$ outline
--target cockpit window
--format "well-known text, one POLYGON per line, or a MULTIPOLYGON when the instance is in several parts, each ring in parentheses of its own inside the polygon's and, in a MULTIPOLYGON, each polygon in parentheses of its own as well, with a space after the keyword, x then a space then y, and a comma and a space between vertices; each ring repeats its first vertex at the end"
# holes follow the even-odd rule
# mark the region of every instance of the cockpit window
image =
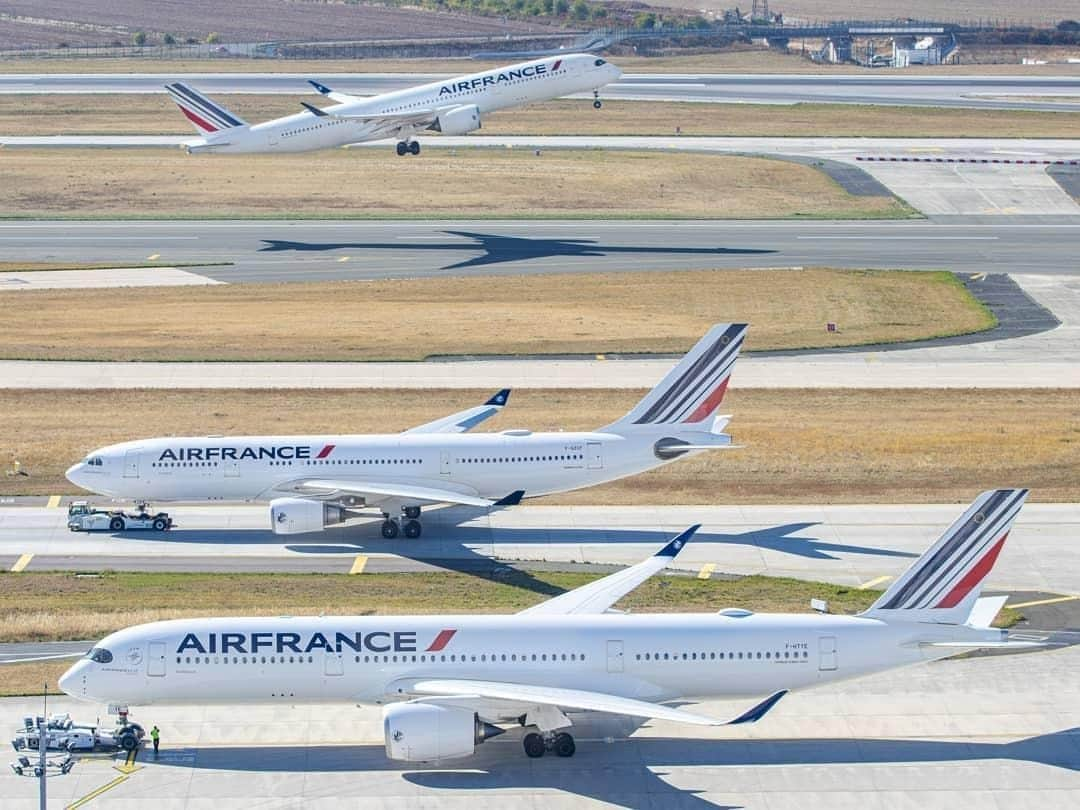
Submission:
POLYGON ((593 65, 598 67, 603 65, 607 62, 603 59, 596 59, 593 65))
POLYGON ((87 466, 103 466, 103 461, 101 457, 89 457, 86 461, 87 466))
POLYGON ((113 656, 111 652, 104 648, 92 648, 86 655, 87 658, 99 664, 106 664, 112 662, 113 656))

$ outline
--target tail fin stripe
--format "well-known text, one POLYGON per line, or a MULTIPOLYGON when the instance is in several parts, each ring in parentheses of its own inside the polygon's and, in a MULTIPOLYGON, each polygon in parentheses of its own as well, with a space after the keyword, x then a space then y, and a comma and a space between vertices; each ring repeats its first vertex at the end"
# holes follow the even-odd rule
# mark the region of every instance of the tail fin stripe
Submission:
POLYGON ((981 539, 968 546, 948 567, 916 600, 915 608, 928 608, 941 599, 956 582, 956 577, 984 555, 989 547, 1006 535, 1009 527, 1022 505, 1018 503, 993 521, 993 525, 982 535, 981 539))
POLYGON ((196 114, 185 107, 181 107, 181 112, 199 128, 209 132, 215 132, 219 131, 219 127, 206 121, 196 114))
POLYGON ((983 580, 992 568, 1008 536, 1007 531, 979 561, 941 601, 933 607, 944 609, 955 607, 964 599, 971 590, 983 580))
POLYGON ((242 126, 243 123, 207 98, 180 83, 175 83, 169 86, 173 92, 182 96, 186 102, 214 120, 221 126, 225 128, 242 126))
POLYGON ((1014 517, 1026 494, 1026 490, 1000 490, 993 493, 985 502, 976 504, 970 512, 970 516, 943 539, 940 548, 926 559, 918 569, 911 572, 908 580, 887 603, 881 605, 881 609, 906 609, 915 607, 949 582, 951 576, 971 559, 985 544, 998 536, 998 531, 1014 517), (1001 507, 1007 499, 1009 505, 1001 507))
POLYGON ((737 346, 735 354, 728 355, 724 358, 722 366, 712 370, 676 405, 674 410, 670 411, 658 421, 663 422, 681 422, 703 397, 711 396, 719 382, 725 380, 736 360, 738 348, 737 346))
POLYGON ((230 128, 231 125, 203 106, 192 101, 186 96, 170 90, 173 99, 189 119, 196 120, 191 116, 196 116, 199 120, 209 124, 213 130, 230 128))
POLYGON ((688 388, 692 389, 688 396, 691 397, 702 388, 702 376, 706 385, 718 370, 725 368, 725 362, 737 353, 742 341, 739 336, 744 330, 743 325, 732 325, 724 333, 687 371, 683 373, 653 405, 634 423, 639 424, 668 420, 673 410, 677 410, 685 404, 685 398, 672 408, 672 403, 679 398, 688 388), (664 416, 657 418, 662 412, 664 416))

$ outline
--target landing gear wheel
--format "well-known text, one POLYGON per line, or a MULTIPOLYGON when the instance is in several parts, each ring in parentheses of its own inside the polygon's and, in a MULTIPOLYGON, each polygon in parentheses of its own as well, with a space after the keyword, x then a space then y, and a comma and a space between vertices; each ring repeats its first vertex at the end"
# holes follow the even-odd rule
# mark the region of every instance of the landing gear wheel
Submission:
POLYGON ((408 143, 408 150, 413 156, 419 155, 421 150, 420 145, 418 141, 412 141, 408 143))
POLYGON ((167 527, 167 521, 163 518, 157 518, 153 520, 152 526, 155 531, 165 531, 167 527))
POLYGON ((539 758, 543 757, 546 749, 542 736, 538 733, 533 732, 526 735, 523 739, 523 747, 526 754, 529 758, 539 758))
POLYGON ((109 528, 113 531, 120 531, 124 530, 125 523, 121 517, 113 517, 110 521, 109 528))
POLYGON ((120 748, 128 752, 135 750, 138 746, 138 739, 135 733, 131 732, 124 732, 119 736, 118 741, 120 748))
POLYGON ((395 521, 387 519, 381 524, 381 534, 383 538, 390 540, 395 539, 399 533, 399 529, 398 525, 395 521))
POLYGON ((572 736, 567 733, 560 733, 556 736, 551 749, 560 757, 572 757, 576 750, 576 746, 572 736))
POLYGON ((595 99, 593 103, 593 107, 596 109, 601 109, 602 105, 602 103, 599 99, 595 99))
POLYGON ((404 156, 408 153, 409 149, 408 145, 403 141, 399 141, 396 146, 396 152, 398 156, 404 156))
POLYGON ((404 534, 406 538, 413 539, 420 537, 422 530, 422 524, 416 520, 408 520, 404 526, 404 534))
POLYGON ((419 518, 421 513, 421 507, 417 506, 411 506, 407 507, 404 507, 402 511, 406 518, 411 520, 415 520, 419 518))

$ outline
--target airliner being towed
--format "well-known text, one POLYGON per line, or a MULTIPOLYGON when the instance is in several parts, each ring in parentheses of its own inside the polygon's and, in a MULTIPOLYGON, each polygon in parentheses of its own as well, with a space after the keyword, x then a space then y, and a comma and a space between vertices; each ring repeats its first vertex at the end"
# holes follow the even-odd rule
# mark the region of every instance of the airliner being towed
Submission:
POLYGON ((722 432, 730 417, 712 415, 720 404, 747 329, 745 323, 715 325, 644 399, 622 419, 595 431, 534 433, 527 430, 474 434, 466 433, 506 405, 509 391, 501 391, 485 404, 397 434, 316 436, 170 437, 127 442, 98 449, 65 473, 72 483, 99 494, 138 501, 269 501, 270 525, 277 534, 312 532, 346 521, 354 510, 376 507, 384 514, 383 538, 421 536, 420 508, 437 502, 485 508, 517 504, 521 499, 584 488, 661 466, 681 457, 731 446, 731 437, 722 432))
POLYGON ((215 102, 179 81, 166 85, 167 91, 202 137, 183 144, 189 153, 210 152, 234 153, 301 152, 397 137, 397 155, 420 154, 420 144, 412 136, 421 131, 434 131, 449 135, 462 135, 481 128, 483 117, 489 112, 593 90, 595 107, 600 109, 599 88, 616 81, 623 73, 604 59, 588 54, 572 54, 548 57, 365 98, 337 92, 315 81, 309 82, 320 94, 337 103, 324 108, 301 102, 306 111, 252 126, 215 102))
POLYGON ((934 545, 865 612, 857 616, 818 614, 757 614, 732 608, 715 614, 628 614, 611 611, 612 605, 676 556, 697 527, 692 527, 646 561, 512 615, 205 618, 166 621, 132 627, 107 636, 59 679, 62 690, 76 698, 121 705, 342 702, 382 705, 386 756, 401 761, 436 761, 472 755, 476 745, 516 724, 531 729, 522 740, 528 757, 574 754, 571 714, 595 712, 708 726, 754 722, 764 716, 786 692, 948 656, 980 647, 1027 647, 989 625, 1008 597, 978 597, 1028 491, 1007 489, 983 493, 934 545), (766 699, 728 721, 660 704, 664 702, 767 695, 766 699))

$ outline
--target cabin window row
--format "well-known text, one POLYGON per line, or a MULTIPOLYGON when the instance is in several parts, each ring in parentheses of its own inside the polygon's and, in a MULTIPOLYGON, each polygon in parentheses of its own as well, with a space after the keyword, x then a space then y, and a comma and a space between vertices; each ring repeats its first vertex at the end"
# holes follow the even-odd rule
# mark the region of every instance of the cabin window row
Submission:
POLYGON ((314 663, 314 656, 294 655, 287 656, 266 655, 262 656, 232 656, 231 661, 229 656, 214 656, 211 660, 211 656, 176 656, 176 664, 198 665, 203 664, 248 664, 250 659, 250 664, 305 663, 314 663))
POLYGON ((456 459, 456 463, 516 463, 546 461, 557 461, 580 460, 584 458, 584 455, 574 454, 568 455, 552 455, 517 457, 504 457, 460 458, 456 459))
POLYGON ((677 661, 718 660, 776 660, 808 658, 810 654, 806 651, 789 651, 717 652, 690 652, 674 653, 648 652, 635 654, 635 660, 642 661, 677 661))
POLYGON ((508 653, 494 654, 466 654, 416 655, 354 655, 354 663, 480 663, 513 662, 555 662, 559 661, 582 662, 586 660, 585 654, 569 653, 553 654, 524 654, 508 653))

